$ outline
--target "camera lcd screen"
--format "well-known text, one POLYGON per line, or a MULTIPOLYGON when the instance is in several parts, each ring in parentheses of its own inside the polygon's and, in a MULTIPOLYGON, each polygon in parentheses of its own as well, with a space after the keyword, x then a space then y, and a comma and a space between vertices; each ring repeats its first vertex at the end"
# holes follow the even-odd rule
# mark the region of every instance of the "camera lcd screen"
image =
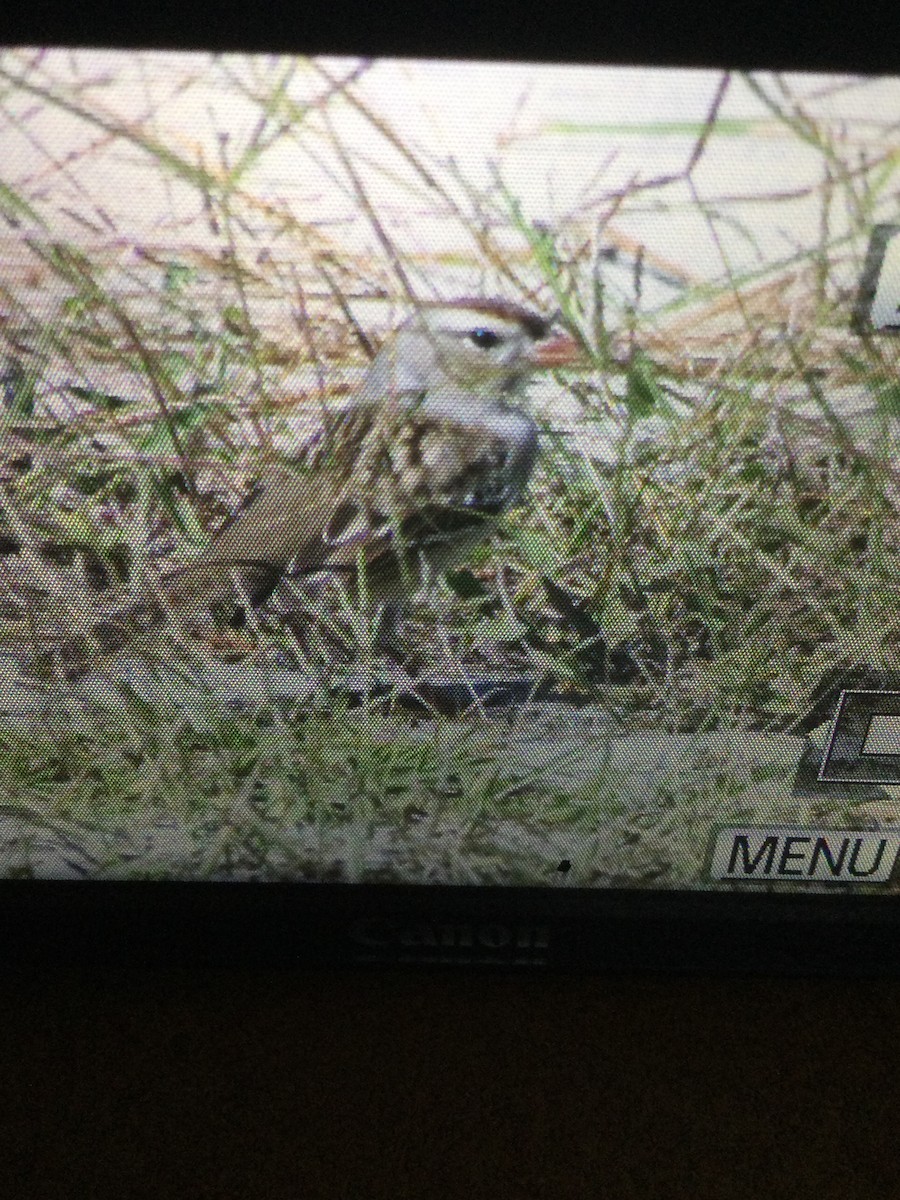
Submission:
POLYGON ((900 327, 899 79, 852 76, 478 62, 18 48, 0 53, 0 878, 210 880, 890 894, 900 842, 900 391, 896 334, 900 327))

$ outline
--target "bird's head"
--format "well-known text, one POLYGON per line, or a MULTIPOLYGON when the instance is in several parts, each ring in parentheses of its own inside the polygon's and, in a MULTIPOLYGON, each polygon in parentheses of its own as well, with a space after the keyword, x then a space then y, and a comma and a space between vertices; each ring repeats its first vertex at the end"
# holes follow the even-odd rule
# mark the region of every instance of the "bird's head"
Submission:
POLYGON ((367 376, 364 392, 372 398, 389 395, 437 397, 443 392, 461 393, 496 404, 514 392, 535 369, 568 365, 579 359, 579 345, 567 334, 553 332, 549 320, 516 304, 500 300, 458 300, 420 306, 382 347, 367 376))

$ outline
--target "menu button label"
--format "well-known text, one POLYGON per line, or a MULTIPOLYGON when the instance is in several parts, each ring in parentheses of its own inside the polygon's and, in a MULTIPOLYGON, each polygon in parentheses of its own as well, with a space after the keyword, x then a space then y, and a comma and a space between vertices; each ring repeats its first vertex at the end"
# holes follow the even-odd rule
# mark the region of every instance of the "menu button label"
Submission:
POLYGON ((731 828, 721 830, 716 834, 711 861, 710 874, 713 879, 773 882, 885 883, 890 879, 900 848, 900 832, 771 828, 731 828))

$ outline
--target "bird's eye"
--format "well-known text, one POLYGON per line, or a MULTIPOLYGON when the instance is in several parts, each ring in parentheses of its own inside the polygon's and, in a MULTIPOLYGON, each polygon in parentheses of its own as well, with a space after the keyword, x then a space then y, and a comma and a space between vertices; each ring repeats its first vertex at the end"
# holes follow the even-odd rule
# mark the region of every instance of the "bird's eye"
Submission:
POLYGON ((497 345, 501 340, 498 334, 487 328, 480 327, 470 331, 469 338, 474 345, 481 349, 486 350, 490 349, 497 345))

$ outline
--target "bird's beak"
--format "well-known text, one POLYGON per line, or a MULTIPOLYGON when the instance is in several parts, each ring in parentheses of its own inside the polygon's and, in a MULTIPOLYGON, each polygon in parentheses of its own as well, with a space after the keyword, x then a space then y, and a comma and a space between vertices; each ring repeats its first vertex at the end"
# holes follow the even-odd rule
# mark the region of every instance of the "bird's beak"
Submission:
POLYGON ((537 343, 533 348, 530 354, 530 361, 535 368, 554 368, 574 365, 583 360, 584 356, 582 348, 578 342, 567 333, 557 333, 537 343))

